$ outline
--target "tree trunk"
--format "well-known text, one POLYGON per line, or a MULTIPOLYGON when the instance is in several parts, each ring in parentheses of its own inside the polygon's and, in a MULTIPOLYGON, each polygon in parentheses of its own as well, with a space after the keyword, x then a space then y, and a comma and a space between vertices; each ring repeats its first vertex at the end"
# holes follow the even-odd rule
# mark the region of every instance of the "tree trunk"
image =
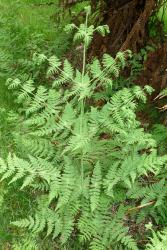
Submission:
POLYGON ((102 54, 106 52, 114 55, 117 51, 122 50, 130 49, 135 52, 144 45, 147 38, 147 33, 146 26, 150 16, 155 8, 156 4, 155 5, 155 0, 116 0, 118 1, 112 0, 104 0, 105 4, 103 10, 103 23, 108 25, 111 32, 108 36, 104 38, 97 34, 95 36, 93 43, 92 42, 91 54, 98 55, 102 54))

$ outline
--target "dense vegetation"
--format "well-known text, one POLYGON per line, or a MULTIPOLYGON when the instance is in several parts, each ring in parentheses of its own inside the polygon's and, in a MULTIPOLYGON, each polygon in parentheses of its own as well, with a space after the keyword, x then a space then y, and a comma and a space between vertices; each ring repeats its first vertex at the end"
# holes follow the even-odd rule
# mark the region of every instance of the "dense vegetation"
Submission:
MULTIPOLYGON (((45 250, 56 249, 72 250, 89 249, 95 250, 120 249, 144 249, 148 250, 157 249, 163 250, 167 248, 167 152, 166 105, 167 87, 154 96, 154 100, 160 99, 161 111, 157 110, 156 104, 150 101, 154 92, 153 86, 135 83, 149 52, 156 51, 155 47, 148 45, 140 49, 139 53, 135 54, 129 49, 117 52, 115 56, 106 53, 98 57, 91 56, 90 49, 94 40, 94 34, 99 34, 103 37, 112 32, 106 24, 101 24, 101 20, 97 18, 99 14, 99 8, 91 10, 90 1, 82 1, 67 8, 58 1, 50 2, 46 0, 41 1, 37 0, 11 1, 0 0, 1 11, 0 18, 0 56, 0 86, 1 90, 0 101, 0 224, 0 249, 29 250, 41 249, 45 250)), ((157 22, 164 21, 163 31, 165 40, 166 22, 165 10, 166 6, 165 0, 156 17, 157 22)), ((150 35, 160 36, 155 27, 148 25, 150 35)))

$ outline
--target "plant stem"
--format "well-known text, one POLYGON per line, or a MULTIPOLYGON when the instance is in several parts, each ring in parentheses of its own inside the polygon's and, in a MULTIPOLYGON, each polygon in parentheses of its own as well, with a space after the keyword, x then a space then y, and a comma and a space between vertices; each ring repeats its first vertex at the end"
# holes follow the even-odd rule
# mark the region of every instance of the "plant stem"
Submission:
MULTIPOLYGON (((84 41, 83 56, 83 60, 82 73, 82 77, 81 82, 83 86, 85 72, 86 62, 86 54, 87 48, 85 43, 84 41)), ((80 118, 81 116, 80 125, 80 134, 83 134, 83 125, 84 113, 85 105, 85 101, 82 97, 81 102, 81 109, 80 118)), ((81 160, 81 172, 82 186, 83 188, 84 176, 84 153, 82 149, 81 160)), ((88 14, 86 14, 86 19, 85 24, 87 30, 88 17, 88 14)))

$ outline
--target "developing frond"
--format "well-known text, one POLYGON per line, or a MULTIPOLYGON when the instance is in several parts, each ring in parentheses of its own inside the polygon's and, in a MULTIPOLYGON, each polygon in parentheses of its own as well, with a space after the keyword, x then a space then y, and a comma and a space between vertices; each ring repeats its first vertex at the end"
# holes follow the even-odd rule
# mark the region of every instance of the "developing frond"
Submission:
POLYGON ((86 24, 81 24, 78 30, 74 36, 74 41, 84 41, 85 46, 88 47, 93 37, 94 27, 93 25, 92 25, 88 27, 87 26, 86 24))
POLYGON ((70 24, 66 25, 66 27, 64 29, 66 33, 68 33, 72 31, 76 28, 77 28, 75 24, 71 23, 73 24, 70 24))
POLYGON ((94 30, 96 31, 102 35, 102 36, 106 36, 105 35, 110 33, 109 26, 107 25, 101 25, 103 26, 99 26, 94 30))
POLYGON ((85 7, 84 8, 84 9, 87 15, 90 15, 91 13, 91 6, 87 6, 85 7))

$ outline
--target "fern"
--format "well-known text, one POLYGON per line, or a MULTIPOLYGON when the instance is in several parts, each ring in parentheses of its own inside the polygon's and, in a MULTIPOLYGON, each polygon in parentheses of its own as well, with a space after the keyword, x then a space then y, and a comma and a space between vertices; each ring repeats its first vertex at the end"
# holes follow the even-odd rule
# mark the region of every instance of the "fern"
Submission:
POLYGON ((19 109, 8 114, 8 122, 12 125, 11 134, 13 147, 7 158, 0 157, 0 168, 1 182, 6 182, 30 193, 34 195, 35 199, 39 203, 34 213, 27 212, 27 216, 12 221, 11 225, 21 228, 21 231, 32 233, 37 237, 45 236, 58 244, 59 249, 86 249, 96 250, 101 249, 127 249, 138 250, 136 236, 132 237, 128 223, 130 211, 136 211, 132 206, 138 203, 144 209, 137 215, 143 214, 154 217, 158 220, 158 216, 162 218, 167 195, 166 190, 165 178, 161 178, 166 169, 167 156, 157 154, 157 144, 150 134, 145 132, 136 116, 138 105, 146 102, 147 94, 151 94, 152 90, 149 86, 142 87, 134 86, 130 88, 123 88, 117 91, 113 91, 114 79, 118 77, 127 60, 131 55, 130 51, 118 52, 114 58, 106 53, 101 60, 95 59, 87 65, 86 60, 87 50, 93 36, 93 32, 98 32, 103 35, 108 32, 108 26, 101 26, 97 28, 89 24, 90 8, 86 8, 86 21, 78 27, 73 24, 65 28, 69 32, 76 32, 74 36, 75 42, 82 42, 83 50, 83 69, 75 69, 66 58, 63 63, 56 55, 49 58, 42 54, 35 54, 33 59, 39 67, 43 62, 48 63, 47 78, 52 79, 54 83, 49 86, 37 85, 31 77, 27 79, 12 78, 7 83, 9 90, 13 92, 13 97, 19 105, 19 109), (149 176, 153 176, 155 184, 145 183, 141 182, 149 176), (105 100, 102 106, 97 103, 103 95, 105 100), (110 93, 106 98, 106 91, 110 87, 110 93))
POLYGON ((100 197, 101 181, 102 177, 101 175, 101 171, 99 163, 97 163, 94 169, 93 174, 91 181, 90 194, 90 204, 92 212, 95 210, 98 205, 100 197))
POLYGON ((1 158, 0 162, 1 166, 1 172, 2 176, 1 181, 5 179, 13 177, 9 183, 11 183, 19 180, 24 178, 24 181, 22 187, 23 188, 29 185, 33 182, 35 178, 41 178, 45 180, 49 183, 52 180, 56 181, 59 177, 59 173, 58 169, 54 168, 50 163, 44 160, 39 158, 35 158, 31 156, 29 158, 29 162, 25 160, 19 158, 15 155, 13 155, 13 157, 10 153, 7 159, 7 162, 4 162, 1 158))
POLYGON ((34 237, 27 237, 29 236, 25 237, 26 238, 21 241, 23 242, 17 242, 13 244, 13 249, 15 250, 19 250, 23 249, 24 250, 29 250, 27 249, 32 250, 38 250, 39 248, 39 246, 36 240, 37 239, 32 238, 34 237))
POLYGON ((167 233, 165 228, 163 231, 158 231, 156 234, 156 232, 152 230, 152 239, 150 236, 150 243, 148 243, 146 249, 149 250, 159 249, 162 250, 166 248, 167 246, 167 233))

